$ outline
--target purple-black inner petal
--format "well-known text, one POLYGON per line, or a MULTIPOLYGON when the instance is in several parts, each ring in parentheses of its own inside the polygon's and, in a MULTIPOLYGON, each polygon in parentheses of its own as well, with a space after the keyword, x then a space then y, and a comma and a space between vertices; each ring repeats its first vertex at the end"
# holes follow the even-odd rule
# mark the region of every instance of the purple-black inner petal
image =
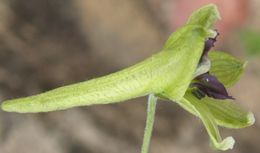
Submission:
POLYGON ((202 54, 201 59, 206 56, 208 55, 208 53, 212 47, 214 47, 215 42, 217 41, 217 37, 220 35, 218 31, 216 30, 214 30, 218 33, 217 34, 214 38, 208 38, 205 42, 204 49, 202 54))
MULTIPOLYGON (((208 73, 201 74, 201 75, 196 77, 195 80, 195 82, 191 84, 191 87, 195 87, 195 88, 192 92, 196 97, 200 99, 205 97, 206 95, 209 97, 211 97, 217 99, 233 99, 233 97, 229 96, 227 91, 225 87, 215 76, 211 75, 207 72, 208 73)), ((217 34, 214 38, 208 38, 205 42, 204 49, 201 57, 200 62, 209 55, 208 54, 208 53, 212 47, 214 47, 215 42, 217 41, 217 36, 218 38, 219 34, 217 30, 214 30, 218 33, 217 34)))
POLYGON ((198 82, 192 83, 192 87, 196 87, 197 89, 193 92, 196 97, 200 99, 203 98, 206 94, 209 98, 210 97, 217 99, 233 99, 233 97, 229 96, 227 91, 223 84, 214 76, 209 74, 208 72, 197 77, 196 80, 198 82))
MULTIPOLYGON (((191 87, 196 87, 194 88, 196 89, 191 92, 199 99, 203 98, 207 95, 209 97, 211 97, 217 99, 233 99, 233 97, 229 96, 227 91, 224 85, 214 76, 209 74, 209 72, 202 74, 201 75, 196 77, 195 80, 196 82, 191 84, 191 87)), ((214 30, 218 33, 217 34, 214 38, 208 38, 205 42, 205 44, 203 52, 201 57, 200 62, 205 58, 207 57, 208 53, 213 46, 214 48, 214 44, 217 40, 217 36, 218 38, 219 34, 217 30, 214 30)))

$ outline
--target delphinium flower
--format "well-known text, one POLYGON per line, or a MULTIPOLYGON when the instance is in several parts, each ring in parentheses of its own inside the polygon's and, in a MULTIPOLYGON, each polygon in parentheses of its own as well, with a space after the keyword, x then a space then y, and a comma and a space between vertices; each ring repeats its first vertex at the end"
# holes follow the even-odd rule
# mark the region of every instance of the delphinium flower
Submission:
MULTIPOLYGON (((209 37, 205 42, 203 52, 200 59, 199 63, 189 87, 186 92, 184 96, 180 101, 176 101, 178 104, 191 113, 199 117, 202 121, 205 126, 208 133, 210 137, 212 146, 218 150, 223 150, 232 149, 235 141, 232 137, 228 137, 223 140, 220 135, 218 128, 218 126, 229 128, 243 128, 251 125, 255 123, 254 115, 250 112, 244 110, 234 103, 234 98, 229 95, 226 88, 233 86, 237 82, 244 71, 247 62, 244 62, 226 53, 218 51, 210 51, 216 41, 219 34, 217 30, 214 31, 216 32, 214 37, 209 37)), ((206 13, 205 18, 211 18, 207 15, 210 13, 204 10, 209 9, 208 11, 215 11, 208 6, 202 8, 197 11, 190 17, 189 22, 200 22, 195 14, 201 14, 206 13)), ((220 19, 219 15, 217 10, 214 10, 218 13, 214 14, 220 19)))
POLYGON ((141 62, 123 70, 98 78, 75 84, 62 87, 40 94, 28 97, 11 100, 7 100, 1 104, 1 108, 6 111, 10 112, 29 113, 46 112, 66 109, 79 106, 85 106, 97 104, 109 104, 119 102, 138 97, 149 95, 147 124, 145 130, 144 140, 142 149, 142 153, 147 153, 148 151, 154 118, 156 105, 156 99, 161 98, 168 99, 177 103, 186 110, 200 118, 204 124, 214 147, 219 150, 223 150, 232 149, 235 140, 231 137, 227 137, 223 141, 219 133, 218 126, 230 128, 242 128, 254 124, 254 118, 253 114, 242 109, 233 102, 234 98, 229 95, 226 89, 235 84, 240 77, 245 67, 246 63, 231 56, 223 52, 215 51, 210 51, 216 41, 219 34, 216 30, 212 29, 214 24, 220 17, 217 7, 213 4, 209 4, 194 12, 191 16, 186 24, 171 35, 160 52, 141 62))
POLYGON ((223 150, 232 149, 235 142, 232 137, 228 137, 223 140, 220 136, 217 125, 229 128, 243 128, 248 126, 253 125, 255 120, 253 114, 245 111, 233 102, 234 98, 229 95, 226 88, 231 86, 235 84, 240 77, 247 63, 237 59, 226 53, 216 51, 208 53, 213 46, 216 41, 216 36, 215 38, 211 38, 206 41, 200 63, 207 63, 206 65, 209 69, 208 71, 195 77, 192 82, 183 99, 178 103, 191 113, 201 118, 209 134, 213 147, 219 150, 223 150))

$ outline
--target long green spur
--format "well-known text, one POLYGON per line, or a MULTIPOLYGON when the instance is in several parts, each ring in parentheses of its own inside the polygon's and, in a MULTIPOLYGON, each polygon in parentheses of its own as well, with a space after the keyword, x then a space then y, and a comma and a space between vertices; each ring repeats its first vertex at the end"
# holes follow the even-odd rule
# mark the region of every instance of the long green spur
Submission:
POLYGON ((130 67, 109 75, 79 83, 62 87, 40 94, 28 97, 11 100, 8 100, 2 103, 2 109, 6 111, 13 112, 26 113, 30 112, 34 113, 39 112, 45 112, 65 109, 80 106, 86 106, 96 104, 106 104, 124 101, 130 99, 143 96, 150 94, 161 95, 175 101, 179 101, 185 93, 192 79, 193 74, 196 69, 203 50, 205 40, 209 37, 212 37, 216 34, 210 29, 213 24, 219 17, 218 12, 215 5, 208 5, 199 12, 194 13, 187 24, 172 34, 162 50, 158 53, 139 63, 130 67))

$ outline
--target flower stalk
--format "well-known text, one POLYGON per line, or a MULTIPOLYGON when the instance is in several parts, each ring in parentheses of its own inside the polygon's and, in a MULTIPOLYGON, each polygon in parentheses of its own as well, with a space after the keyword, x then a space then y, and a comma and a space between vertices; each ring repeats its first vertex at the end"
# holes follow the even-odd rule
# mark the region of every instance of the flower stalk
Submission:
POLYGON ((157 97, 154 96, 156 95, 150 94, 148 99, 147 110, 146 124, 144 132, 143 141, 141 152, 142 153, 148 153, 149 151, 151 139, 153 128, 155 117, 156 109, 157 97))

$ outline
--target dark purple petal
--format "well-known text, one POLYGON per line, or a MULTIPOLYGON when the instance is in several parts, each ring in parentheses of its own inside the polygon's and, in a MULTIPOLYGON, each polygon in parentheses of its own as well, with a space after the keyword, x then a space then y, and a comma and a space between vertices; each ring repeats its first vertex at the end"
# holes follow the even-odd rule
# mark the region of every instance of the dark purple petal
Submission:
MULTIPOLYGON (((217 99, 233 99, 232 97, 228 95, 227 91, 223 84, 214 76, 209 74, 210 73, 205 73, 195 78, 196 82, 191 84, 191 87, 195 87, 196 89, 191 92, 199 99, 203 98, 207 95, 209 97, 211 97, 217 99)), ((214 38, 207 38, 209 39, 205 41, 205 44, 202 56, 201 57, 200 61, 201 63, 204 58, 207 58, 208 53, 213 46, 214 48, 214 44, 217 40, 217 36, 218 38, 219 34, 217 30, 214 30, 218 33, 217 34, 214 38)))
MULTIPOLYGON (((199 82, 192 83, 192 86, 197 88, 201 94, 202 95, 204 94, 210 97, 217 99, 234 99, 230 96, 229 96, 227 91, 223 84, 220 82, 218 80, 215 76, 209 74, 208 72, 197 77, 196 80, 199 82)), ((194 92, 194 94, 198 94, 198 90, 197 92, 194 92)), ((200 99, 204 97, 195 96, 198 97, 200 99)))
POLYGON ((204 50, 203 51, 203 55, 201 56, 205 56, 206 55, 207 57, 207 54, 210 50, 213 46, 214 48, 214 42, 215 44, 216 40, 215 38, 208 38, 208 39, 205 43, 204 50))
POLYGON ((217 32, 217 35, 213 38, 207 38, 209 39, 205 41, 205 43, 203 53, 201 58, 204 58, 202 57, 207 56, 208 53, 213 46, 214 48, 214 44, 217 40, 218 35, 219 37, 219 33, 216 29, 215 31, 217 32))

